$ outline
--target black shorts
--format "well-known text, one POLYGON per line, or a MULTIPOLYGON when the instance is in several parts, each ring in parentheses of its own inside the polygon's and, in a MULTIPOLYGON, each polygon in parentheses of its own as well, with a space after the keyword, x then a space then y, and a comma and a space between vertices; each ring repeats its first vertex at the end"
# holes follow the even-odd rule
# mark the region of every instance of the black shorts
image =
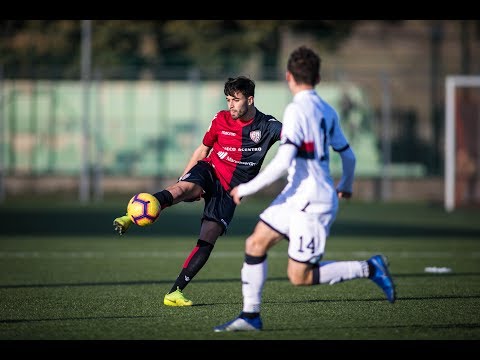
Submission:
POLYGON ((212 167, 210 164, 204 161, 198 161, 196 165, 192 167, 188 173, 190 175, 181 181, 185 181, 197 184, 203 188, 204 192, 203 196, 205 203, 202 221, 207 220, 214 221, 222 225, 223 229, 224 229, 222 235, 225 233, 233 217, 236 205, 229 193, 224 189, 216 176, 212 167))

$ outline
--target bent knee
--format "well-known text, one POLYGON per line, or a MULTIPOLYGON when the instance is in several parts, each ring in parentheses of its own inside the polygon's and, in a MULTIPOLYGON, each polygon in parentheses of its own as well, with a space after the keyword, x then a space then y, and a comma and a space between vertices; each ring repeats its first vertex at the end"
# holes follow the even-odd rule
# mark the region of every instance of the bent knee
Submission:
POLYGON ((295 286, 302 286, 311 285, 311 281, 305 276, 296 274, 288 274, 288 277, 291 284, 295 286))
POLYGON ((247 253, 254 256, 262 256, 266 254, 268 250, 282 239, 283 239, 283 235, 282 235, 271 228, 261 221, 259 221, 256 225, 252 234, 246 239, 246 243, 245 248, 247 253))
POLYGON ((299 286, 312 285, 312 269, 306 264, 297 262, 289 258, 289 262, 288 266, 287 271, 288 278, 291 284, 295 286, 299 286))
POLYGON ((252 234, 251 236, 247 238, 246 243, 246 252, 249 254, 257 256, 265 254, 267 251, 268 246, 268 242, 266 240, 252 234))

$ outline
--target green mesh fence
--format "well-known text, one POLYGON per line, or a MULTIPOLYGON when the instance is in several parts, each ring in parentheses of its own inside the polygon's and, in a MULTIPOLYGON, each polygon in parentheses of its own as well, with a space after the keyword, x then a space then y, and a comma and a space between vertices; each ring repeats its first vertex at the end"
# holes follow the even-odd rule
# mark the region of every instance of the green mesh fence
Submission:
MULTIPOLYGON (((183 170, 192 152, 201 142, 203 135, 215 113, 226 106, 222 82, 156 81, 112 81, 92 82, 86 91, 80 81, 4 81, 2 90, 4 99, 1 111, 3 126, 1 154, 6 173, 39 175, 46 174, 79 174, 82 168, 82 155, 83 121, 88 118, 88 157, 91 168, 101 168, 105 174, 140 176, 176 176, 183 170), (90 109, 87 117, 83 106, 85 93, 89 96, 90 109)), ((361 90, 353 85, 322 83, 317 88, 321 96, 337 108, 341 116, 342 126, 358 157, 357 175, 376 176, 380 174, 380 157, 377 138, 373 130, 368 102, 361 90)), ((255 105, 263 112, 271 114, 281 120, 285 106, 291 99, 291 94, 284 82, 259 82, 256 87, 255 105)), ((340 158, 332 154, 332 168, 335 174, 340 171, 340 158)), ((273 157, 275 151, 271 151, 265 163, 273 157)))

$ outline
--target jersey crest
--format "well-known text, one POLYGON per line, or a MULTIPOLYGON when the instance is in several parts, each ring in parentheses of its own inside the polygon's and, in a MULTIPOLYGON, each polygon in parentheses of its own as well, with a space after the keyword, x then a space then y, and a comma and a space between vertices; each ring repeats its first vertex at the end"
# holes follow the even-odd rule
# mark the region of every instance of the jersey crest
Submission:
POLYGON ((251 140, 257 143, 260 141, 261 137, 261 131, 259 130, 254 130, 256 131, 251 131, 249 135, 251 140))

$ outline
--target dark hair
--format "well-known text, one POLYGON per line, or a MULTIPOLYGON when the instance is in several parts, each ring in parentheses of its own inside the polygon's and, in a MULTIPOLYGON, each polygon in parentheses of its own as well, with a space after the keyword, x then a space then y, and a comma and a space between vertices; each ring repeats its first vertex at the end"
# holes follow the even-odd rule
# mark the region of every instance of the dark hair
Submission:
POLYGON ((255 90, 255 84, 252 80, 245 76, 241 76, 234 78, 229 78, 226 82, 224 88, 224 94, 227 96, 234 96, 236 92, 240 92, 247 98, 250 96, 254 96, 255 90))
POLYGON ((311 49, 304 46, 300 46, 291 53, 287 65, 287 69, 293 76, 296 82, 300 84, 308 84, 314 86, 318 83, 320 75, 321 60, 319 56, 311 49))

